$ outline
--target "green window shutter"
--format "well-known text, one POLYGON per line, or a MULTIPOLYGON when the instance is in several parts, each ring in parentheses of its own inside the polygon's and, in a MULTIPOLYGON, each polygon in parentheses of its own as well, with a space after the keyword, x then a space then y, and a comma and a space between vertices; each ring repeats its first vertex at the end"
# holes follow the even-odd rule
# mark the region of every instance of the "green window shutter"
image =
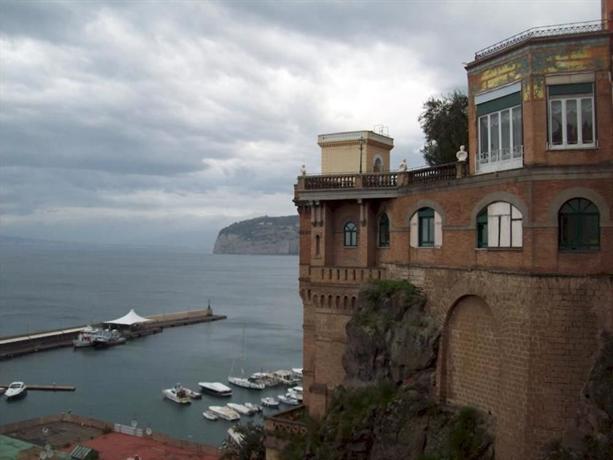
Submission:
POLYGON ((576 84, 572 84, 550 85, 548 88, 549 92, 549 96, 561 96, 565 95, 588 94, 593 94, 593 83, 578 83, 576 84))
POLYGON ((477 105, 477 116, 481 116, 483 115, 519 105, 521 105, 521 92, 518 92, 485 102, 477 105))

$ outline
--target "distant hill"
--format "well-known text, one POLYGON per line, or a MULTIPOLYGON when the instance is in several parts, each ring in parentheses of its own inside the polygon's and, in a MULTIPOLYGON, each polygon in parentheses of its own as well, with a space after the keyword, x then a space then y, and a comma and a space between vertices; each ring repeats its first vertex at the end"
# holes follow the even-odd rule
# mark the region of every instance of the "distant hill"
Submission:
POLYGON ((238 222, 224 228, 219 232, 214 247, 213 254, 255 254, 288 255, 298 253, 298 242, 299 224, 297 215, 290 216, 272 217, 265 216, 238 222))

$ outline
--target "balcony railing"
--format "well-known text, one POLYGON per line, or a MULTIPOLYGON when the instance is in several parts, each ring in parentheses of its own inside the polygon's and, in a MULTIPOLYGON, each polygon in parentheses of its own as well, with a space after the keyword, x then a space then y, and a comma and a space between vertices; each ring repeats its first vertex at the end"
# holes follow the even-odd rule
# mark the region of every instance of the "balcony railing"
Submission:
POLYGON ((466 163, 453 162, 431 167, 423 167, 412 170, 386 173, 350 174, 318 175, 304 176, 304 190, 342 189, 358 189, 362 188, 371 189, 384 189, 401 187, 416 184, 425 184, 451 180, 464 176, 466 173, 466 163))
POLYGON ((521 168, 523 165, 523 145, 513 147, 513 149, 505 148, 497 150, 488 151, 479 153, 477 165, 477 173, 486 173, 511 169, 521 168))
POLYGON ((519 33, 476 52, 475 55, 475 60, 481 59, 496 53, 500 51, 533 38, 550 37, 572 34, 576 34, 593 32, 597 32, 605 30, 605 23, 601 20, 581 22, 558 25, 535 27, 519 33))

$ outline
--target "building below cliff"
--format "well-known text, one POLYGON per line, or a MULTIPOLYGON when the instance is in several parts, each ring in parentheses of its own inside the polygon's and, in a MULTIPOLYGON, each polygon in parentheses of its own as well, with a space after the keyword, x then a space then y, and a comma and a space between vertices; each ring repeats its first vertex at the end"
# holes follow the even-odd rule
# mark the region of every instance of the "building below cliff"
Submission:
POLYGON ((263 255, 296 255, 298 251, 298 216, 289 216, 271 217, 267 216, 241 221, 224 228, 218 234, 213 250, 213 254, 240 254, 263 255))

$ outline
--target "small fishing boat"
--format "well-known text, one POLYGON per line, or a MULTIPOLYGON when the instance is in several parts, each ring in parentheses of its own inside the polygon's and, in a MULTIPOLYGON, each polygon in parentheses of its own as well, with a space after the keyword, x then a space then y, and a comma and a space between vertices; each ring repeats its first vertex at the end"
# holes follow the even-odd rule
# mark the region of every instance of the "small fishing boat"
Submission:
POLYGON ((240 414, 234 410, 228 407, 222 406, 209 406, 208 410, 219 417, 219 418, 230 421, 235 421, 240 419, 240 414))
POLYGON ((263 409, 262 406, 249 402, 245 402, 243 405, 249 409, 253 413, 257 413, 262 412, 263 409))
POLYGON ((27 392, 27 387, 23 382, 17 381, 11 383, 8 387, 5 392, 5 397, 9 400, 21 398, 26 396, 27 392))
POLYGON ((300 405, 300 402, 296 399, 292 397, 289 395, 278 395, 278 399, 281 403, 292 406, 296 406, 300 405))
POLYGON ((236 403, 228 403, 226 406, 242 415, 253 415, 254 412, 244 405, 236 403))
POLYGON ((240 377, 228 377, 228 382, 234 385, 244 388, 248 389, 261 390, 265 389, 265 385, 262 383, 250 381, 249 379, 240 377))
POLYGON ((232 395, 232 389, 225 385, 221 383, 217 382, 200 382, 197 384, 201 387, 202 391, 208 394, 219 397, 228 397, 232 395))
POLYGON ((219 417, 216 414, 209 410, 202 412, 203 417, 209 420, 214 421, 218 420, 219 417))
POLYGON ((182 386, 178 382, 173 388, 161 390, 164 397, 172 401, 182 405, 191 404, 191 398, 187 394, 182 386))
POLYGON ((265 398, 261 398, 262 405, 266 406, 267 407, 278 407, 279 405, 279 401, 272 397, 263 397, 265 398))
POLYGON ((228 435, 232 442, 236 444, 237 446, 241 446, 244 441, 244 435, 238 432, 238 430, 234 427, 232 427, 227 430, 228 435))

